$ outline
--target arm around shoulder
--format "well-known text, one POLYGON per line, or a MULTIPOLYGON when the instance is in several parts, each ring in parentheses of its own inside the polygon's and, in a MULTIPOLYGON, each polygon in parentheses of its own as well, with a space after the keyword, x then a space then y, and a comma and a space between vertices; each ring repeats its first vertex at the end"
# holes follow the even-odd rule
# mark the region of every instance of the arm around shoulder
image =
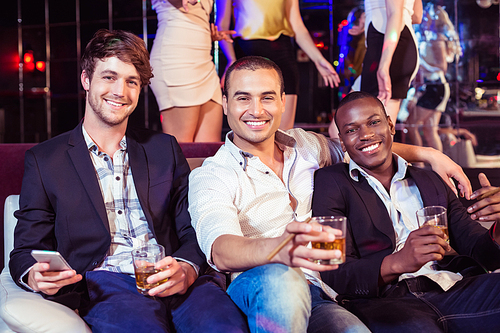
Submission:
POLYGON ((468 178, 465 174, 462 168, 447 156, 439 151, 429 147, 422 147, 393 142, 393 151, 409 162, 424 162, 430 164, 433 170, 440 175, 445 182, 452 190, 456 194, 458 194, 455 184, 451 180, 451 178, 455 179, 458 183, 458 188, 460 191, 460 195, 466 197, 464 198, 469 199, 472 192, 471 184, 468 178))

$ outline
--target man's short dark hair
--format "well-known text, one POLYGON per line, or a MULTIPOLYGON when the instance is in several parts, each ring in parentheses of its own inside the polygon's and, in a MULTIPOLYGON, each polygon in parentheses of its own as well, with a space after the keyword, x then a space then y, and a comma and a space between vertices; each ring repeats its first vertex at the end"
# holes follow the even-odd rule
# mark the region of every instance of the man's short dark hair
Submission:
POLYGON ((340 129, 338 125, 337 118, 338 110, 348 104, 356 100, 360 99, 369 98, 376 101, 380 106, 380 107, 383 112, 383 114, 387 116, 387 114, 385 108, 383 104, 379 99, 368 93, 360 91, 356 91, 348 94, 340 101, 337 110, 334 115, 334 120, 336 125, 340 132, 340 129))
POLYGON ((105 59, 111 57, 116 57, 122 61, 134 65, 140 77, 141 86, 148 85, 153 75, 149 60, 149 53, 146 48, 144 41, 137 36, 129 32, 118 30, 110 31, 106 29, 102 29, 96 32, 94 36, 87 45, 81 59, 81 67, 87 74, 91 80, 95 70, 96 61, 105 59))
POLYGON ((224 86, 223 93, 227 98, 230 82, 230 78, 233 71, 244 70, 248 70, 255 71, 259 69, 271 69, 275 70, 279 78, 280 82, 280 97, 284 91, 284 81, 282 73, 279 67, 272 61, 266 58, 259 56, 248 56, 239 59, 230 66, 226 72, 224 82, 224 86))

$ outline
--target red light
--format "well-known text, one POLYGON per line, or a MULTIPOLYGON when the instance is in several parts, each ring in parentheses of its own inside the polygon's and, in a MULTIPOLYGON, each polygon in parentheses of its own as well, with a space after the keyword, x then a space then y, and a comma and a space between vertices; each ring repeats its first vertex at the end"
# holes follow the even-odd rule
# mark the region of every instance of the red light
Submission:
POLYGON ((46 68, 46 65, 44 61, 37 61, 35 67, 36 65, 36 69, 42 72, 44 72, 46 68))
POLYGON ((346 20, 344 20, 340 23, 344 26, 346 26, 350 23, 346 20))
POLYGON ((27 51, 24 55, 24 62, 25 64, 32 63, 34 62, 33 51, 27 51))
POLYGON ((498 82, 499 80, 500 82, 500 73, 498 73, 496 78, 498 82))
POLYGON ((35 64, 32 62, 27 62, 29 63, 25 63, 24 66, 24 67, 26 71, 33 71, 35 68, 35 64))
POLYGON ((30 50, 26 52, 23 57, 24 65, 24 69, 27 71, 32 71, 35 69, 35 65, 34 60, 33 51, 30 50))
POLYGON ((316 47, 322 49, 323 49, 325 45, 324 44, 323 42, 318 42, 320 43, 316 43, 316 47))

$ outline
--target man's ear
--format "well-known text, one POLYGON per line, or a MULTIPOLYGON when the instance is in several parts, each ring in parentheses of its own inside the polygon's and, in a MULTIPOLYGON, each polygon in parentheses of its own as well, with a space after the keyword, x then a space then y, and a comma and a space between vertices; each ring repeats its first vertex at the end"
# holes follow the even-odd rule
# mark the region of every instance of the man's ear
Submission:
POLYGON ((286 99, 285 95, 286 96, 285 92, 283 92, 281 97, 282 101, 282 105, 283 105, 282 109, 282 113, 283 115, 286 109, 285 107, 286 105, 286 99))
POLYGON ((87 74, 85 70, 82 70, 81 77, 81 82, 83 87, 85 91, 88 91, 90 86, 90 79, 87 74))
POLYGON ((346 152, 347 151, 343 141, 339 133, 339 138, 342 150, 344 151, 342 152, 346 152))
POLYGON ((387 115, 387 120, 390 128, 391 134, 392 135, 394 136, 396 133, 395 126, 391 119, 389 115, 387 115))
POLYGON ((227 99, 226 95, 223 95, 222 98, 222 105, 224 114, 227 116, 227 99))

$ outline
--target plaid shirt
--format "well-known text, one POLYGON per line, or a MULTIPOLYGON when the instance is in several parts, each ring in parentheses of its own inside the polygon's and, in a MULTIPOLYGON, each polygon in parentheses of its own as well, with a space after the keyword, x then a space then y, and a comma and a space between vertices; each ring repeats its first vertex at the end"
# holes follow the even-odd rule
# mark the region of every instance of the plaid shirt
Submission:
POLYGON ((133 179, 127 151, 127 145, 125 135, 120 142, 120 149, 115 152, 112 159, 108 154, 100 151, 82 125, 83 133, 97 176, 106 209, 111 237, 111 244, 108 254, 105 259, 96 270, 103 270, 134 275, 131 253, 133 248, 147 242, 156 244, 139 201, 133 179))

